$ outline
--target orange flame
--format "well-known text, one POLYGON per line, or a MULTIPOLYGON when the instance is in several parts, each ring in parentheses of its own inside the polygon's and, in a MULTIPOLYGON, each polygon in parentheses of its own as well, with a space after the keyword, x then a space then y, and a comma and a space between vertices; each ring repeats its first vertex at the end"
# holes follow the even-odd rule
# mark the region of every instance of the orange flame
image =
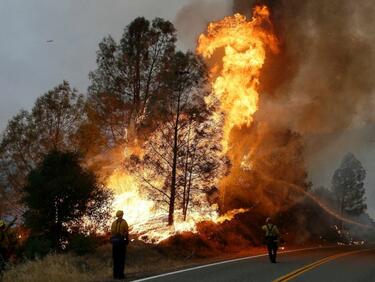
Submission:
MULTIPOLYGON (((114 214, 116 210, 123 210, 125 218, 130 226, 132 234, 137 235, 141 239, 148 242, 157 243, 177 233, 188 231, 192 232, 196 232, 196 223, 204 221, 222 222, 233 216, 234 213, 220 217, 217 205, 210 206, 204 198, 197 199, 197 195, 194 200, 200 202, 202 206, 190 209, 186 220, 183 220, 182 210, 178 208, 175 212, 175 222, 173 226, 167 226, 168 214, 166 210, 160 207, 157 202, 150 199, 149 191, 142 186, 142 181, 138 176, 126 170, 126 168, 117 163, 118 166, 107 180, 107 186, 115 193, 115 198, 112 209, 114 214)), ((132 153, 139 152, 140 148, 127 148, 123 153, 122 159, 128 159, 132 153)), ((158 187, 157 182, 163 180, 153 179, 153 183, 158 187)), ((144 175, 146 172, 142 172, 144 175)))
MULTIPOLYGON (((278 43, 276 38, 273 34, 269 11, 266 6, 256 6, 251 21, 244 16, 237 14, 231 17, 227 17, 220 21, 209 24, 207 32, 200 36, 196 52, 208 60, 215 58, 215 54, 223 50, 223 54, 218 62, 213 63, 210 71, 212 80, 213 92, 205 101, 209 104, 219 102, 219 108, 213 117, 215 121, 220 121, 224 116, 223 133, 223 154, 227 153, 230 148, 230 132, 235 127, 248 126, 252 124, 254 114, 258 108, 259 94, 257 90, 259 83, 260 72, 266 59, 266 49, 270 48, 273 52, 278 52, 278 43)), ((139 179, 124 169, 116 169, 108 180, 107 185, 115 192, 116 197, 113 209, 123 209, 127 220, 132 227, 134 233, 139 234, 145 241, 158 242, 178 232, 189 231, 196 232, 196 223, 207 220, 218 223, 233 219, 236 214, 249 211, 244 209, 233 210, 224 215, 220 216, 216 205, 210 206, 205 199, 194 199, 201 202, 201 206, 189 211, 189 218, 183 222, 181 212, 177 209, 174 226, 166 226, 167 215, 166 211, 159 208, 157 203, 148 198, 148 194, 143 189, 139 179)), ((130 153, 126 151, 122 159, 127 159, 130 153)), ((244 160, 250 168, 250 161, 244 160)))
POLYGON ((259 83, 260 72, 264 64, 266 57, 266 47, 270 48, 274 52, 278 52, 278 43, 277 38, 273 35, 269 9, 265 6, 256 6, 253 12, 253 16, 250 21, 244 16, 237 14, 233 16, 224 18, 223 20, 209 24, 207 32, 199 37, 197 53, 208 59, 213 58, 215 52, 225 51, 221 62, 214 63, 211 69, 211 76, 213 80, 213 93, 205 101, 210 104, 216 101, 220 101, 220 113, 216 115, 219 119, 220 114, 224 114, 223 143, 225 153, 230 149, 229 144, 230 132, 235 127, 250 126, 253 120, 253 115, 258 109, 259 94, 257 90, 259 83), (269 27, 270 31, 269 33, 265 27, 269 27))
MULTIPOLYGON (((149 242, 157 243, 177 233, 189 231, 196 232, 196 224, 203 221, 211 221, 215 223, 223 223, 221 222, 232 220, 236 214, 245 213, 249 209, 241 209, 233 210, 221 216, 219 214, 217 205, 202 205, 202 207, 191 210, 189 214, 188 219, 184 222, 181 209, 176 211, 176 218, 174 226, 167 226, 167 214, 165 210, 159 209, 157 204, 153 201, 147 198, 145 191, 142 191, 140 184, 135 177, 125 171, 117 170, 109 178, 107 184, 115 193, 116 197, 113 206, 113 212, 119 209, 125 212, 124 216, 128 222, 131 228, 131 232, 138 235, 143 240, 149 242)), ((204 204, 204 198, 200 201, 204 204)))

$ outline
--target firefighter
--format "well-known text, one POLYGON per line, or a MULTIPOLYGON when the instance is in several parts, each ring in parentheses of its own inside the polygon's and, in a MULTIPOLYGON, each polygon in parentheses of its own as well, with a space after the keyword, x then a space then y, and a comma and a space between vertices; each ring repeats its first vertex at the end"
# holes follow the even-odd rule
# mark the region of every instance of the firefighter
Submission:
POLYGON ((9 242, 8 237, 6 223, 2 220, 0 220, 0 254, 2 257, 4 259, 6 255, 6 251, 8 247, 9 242))
POLYGON ((4 269, 5 263, 10 257, 11 253, 11 238, 9 232, 9 230, 13 224, 14 224, 17 219, 16 217, 10 224, 6 224, 5 221, 0 219, 0 272, 4 269))
POLYGON ((272 219, 268 217, 266 220, 266 223, 262 228, 265 233, 265 242, 267 246, 269 257, 271 263, 276 263, 276 259, 278 247, 279 235, 279 231, 276 225, 272 223, 272 219))
POLYGON ((12 242, 12 237, 10 233, 10 228, 14 225, 17 220, 17 217, 16 217, 8 224, 3 220, 0 219, 0 255, 1 255, 3 259, 7 259, 9 256, 11 248, 11 245, 15 242, 12 242))
POLYGON ((125 269, 126 249, 129 242, 129 228, 127 222, 123 219, 123 215, 124 215, 123 211, 120 210, 115 213, 117 218, 112 224, 111 229, 112 255, 113 257, 113 279, 125 279, 125 269))

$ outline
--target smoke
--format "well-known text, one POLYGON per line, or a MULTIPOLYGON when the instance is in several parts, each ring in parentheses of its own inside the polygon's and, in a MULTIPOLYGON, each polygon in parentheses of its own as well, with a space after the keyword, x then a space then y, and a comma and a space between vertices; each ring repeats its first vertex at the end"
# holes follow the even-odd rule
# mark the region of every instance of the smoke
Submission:
MULTIPOLYGON (((375 16, 375 8, 371 1, 364 0, 359 3, 347 0, 317 1, 284 0, 278 1, 249 1, 233 0, 233 12, 246 13, 256 3, 266 4, 272 9, 272 17, 281 45, 282 52, 277 57, 271 55, 264 68, 261 84, 261 105, 257 114, 257 120, 269 123, 274 127, 287 128, 300 135, 305 148, 304 152, 311 181, 330 187, 330 178, 343 155, 353 150, 369 171, 374 166, 369 160, 368 153, 374 155, 371 142, 374 138, 374 127, 375 115, 372 110, 375 105, 375 81, 373 77, 375 70, 375 26, 372 20, 375 16), (322 183, 322 174, 325 181, 322 183)), ((373 200, 373 191, 368 191, 369 201, 373 200)), ((371 182, 366 188, 371 190, 371 182)), ((370 210, 373 203, 369 202, 370 210)))
POLYGON ((178 32, 178 37, 179 39, 178 44, 180 44, 183 49, 187 49, 194 50, 196 47, 196 42, 199 36, 206 28, 209 22, 220 19, 227 14, 231 14, 231 7, 229 1, 221 0, 205 0, 201 1, 195 0, 190 3, 186 5, 177 13, 174 23, 178 32))
POLYGON ((364 122, 374 121, 374 116, 369 109, 374 105, 374 91, 375 82, 373 75, 375 68, 375 27, 368 19, 375 17, 375 8, 371 6, 371 1, 361 1, 361 6, 351 1, 334 0, 304 1, 293 0, 271 1, 245 1, 235 0, 233 6, 234 11, 242 11, 255 3, 265 3, 271 6, 275 25, 283 48, 282 57, 274 61, 269 61, 264 74, 264 91, 268 93, 267 102, 274 103, 273 107, 269 105, 268 111, 276 110, 283 113, 282 122, 288 125, 291 129, 304 135, 339 132, 356 125, 359 121, 364 122), (275 68, 284 70, 275 72, 275 68))
POLYGON ((231 172, 221 183, 221 190, 223 194, 222 204, 224 210, 246 206, 254 208, 260 213, 266 215, 271 215, 287 209, 303 197, 305 189, 309 186, 306 179, 306 169, 303 154, 303 146, 300 135, 297 134, 285 128, 275 127, 268 123, 262 122, 256 122, 249 128, 244 127, 232 131, 231 142, 233 149, 229 152, 229 156, 232 162, 231 172), (247 168, 243 166, 243 154, 248 154, 249 163, 247 168), (296 188, 291 189, 288 183, 292 184, 296 188))
MULTIPOLYGON (((329 188, 331 176, 338 165, 341 158, 349 151, 353 151, 369 171, 374 165, 371 160, 375 158, 375 150, 369 150, 373 147, 375 114, 372 110, 375 104, 373 72, 375 74, 375 26, 371 19, 375 18, 375 8, 370 0, 363 0, 359 3, 348 0, 323 0, 311 1, 289 0, 253 0, 213 1, 194 1, 180 10, 175 21, 179 36, 186 48, 194 48, 197 36, 204 31, 208 22, 236 12, 250 16, 252 8, 256 4, 266 4, 271 10, 271 15, 280 43, 281 52, 277 55, 269 54, 262 74, 260 86, 260 106, 255 118, 255 125, 251 128, 244 128, 232 133, 232 140, 239 140, 235 146, 243 147, 242 152, 252 152, 252 165, 267 174, 306 187, 306 176, 303 172, 307 171, 315 187, 323 185, 329 188)), ((250 196, 251 193, 265 201, 267 207, 273 207, 272 196, 261 197, 261 194, 278 193, 285 193, 282 188, 259 181, 259 176, 251 175, 252 187, 246 187, 243 175, 239 175, 237 169, 233 166, 231 177, 223 180, 222 185, 229 187, 234 185, 238 187, 224 193, 227 200, 228 208, 241 206, 244 198, 256 206, 257 200, 250 196), (240 183, 232 182, 233 179, 241 179, 240 183), (229 195, 235 191, 237 195, 229 195), (266 184, 267 189, 261 187, 266 184)), ((375 180, 370 177, 367 184, 369 211, 375 200, 375 191, 369 190, 375 180)))

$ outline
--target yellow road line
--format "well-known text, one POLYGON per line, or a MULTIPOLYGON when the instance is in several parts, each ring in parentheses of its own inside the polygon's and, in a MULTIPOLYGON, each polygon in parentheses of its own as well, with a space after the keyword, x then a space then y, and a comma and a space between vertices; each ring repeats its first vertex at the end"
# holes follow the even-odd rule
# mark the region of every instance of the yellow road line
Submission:
POLYGON ((339 253, 322 259, 305 266, 300 268, 281 277, 274 280, 272 281, 275 282, 283 282, 288 281, 304 273, 321 265, 328 262, 339 258, 357 253, 373 250, 375 249, 367 249, 365 250, 359 250, 342 253, 339 253))

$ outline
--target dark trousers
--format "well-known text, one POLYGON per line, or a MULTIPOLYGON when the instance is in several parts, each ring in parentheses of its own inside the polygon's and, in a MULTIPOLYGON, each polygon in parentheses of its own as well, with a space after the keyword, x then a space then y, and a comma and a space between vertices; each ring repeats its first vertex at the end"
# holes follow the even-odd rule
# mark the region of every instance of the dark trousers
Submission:
POLYGON ((278 246, 277 242, 272 241, 268 241, 270 242, 267 242, 267 247, 270 261, 273 263, 276 263, 276 258, 277 254, 278 246))
POLYGON ((114 244, 112 244, 112 248, 113 266, 113 278, 116 279, 124 279, 125 277, 125 273, 124 275, 125 270, 126 250, 126 245, 124 240, 123 242, 114 244))

